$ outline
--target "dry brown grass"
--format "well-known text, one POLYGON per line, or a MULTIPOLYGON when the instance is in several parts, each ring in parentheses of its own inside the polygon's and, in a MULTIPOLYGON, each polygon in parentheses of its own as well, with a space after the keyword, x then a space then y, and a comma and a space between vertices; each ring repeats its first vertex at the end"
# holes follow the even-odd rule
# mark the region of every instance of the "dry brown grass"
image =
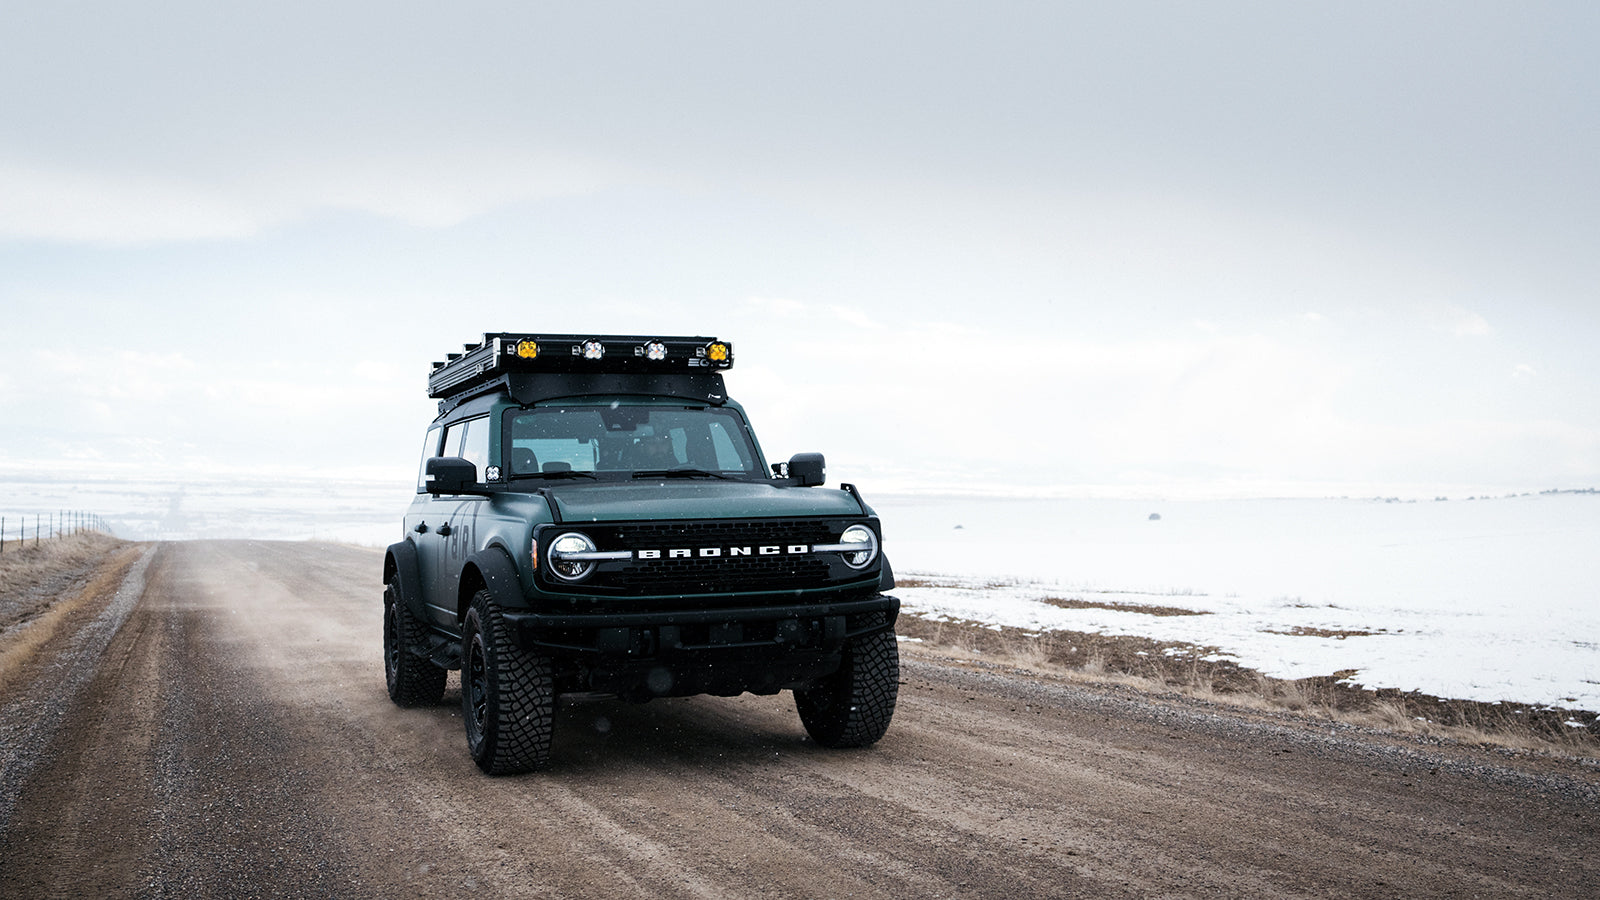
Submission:
POLYGON ((1273 678, 1216 656, 1216 649, 1138 637, 1074 632, 1038 632, 966 622, 936 621, 902 613, 896 630, 903 636, 920 640, 929 648, 963 658, 980 659, 1073 680, 1119 683, 1150 691, 1171 691, 1211 701, 1257 710, 1289 712, 1396 732, 1445 738, 1467 744, 1551 752, 1590 757, 1600 754, 1600 725, 1577 729, 1564 724, 1570 717, 1593 723, 1597 714, 1540 708, 1527 704, 1451 700, 1392 689, 1370 690, 1350 683, 1354 670, 1295 680, 1273 678))
POLYGON ((1289 636, 1306 636, 1332 638, 1342 640, 1349 637, 1371 636, 1386 633, 1382 630, 1339 630, 1300 626, 1295 626, 1288 630, 1278 630, 1266 629, 1265 633, 1289 636))
POLYGON ((137 547, 101 534, 87 533, 22 547, 7 546, 5 554, 0 554, 0 695, 26 669, 40 649, 72 621, 75 614, 111 595, 139 554, 137 547))
POLYGON ((1209 611, 1200 611, 1179 607, 1121 602, 1093 601, 1080 598, 1063 598, 1048 597, 1040 599, 1043 603, 1065 609, 1100 609, 1129 612, 1160 617, 1209 615, 1209 611))
POLYGON ((30 592, 34 587, 67 573, 79 570, 103 557, 114 548, 122 546, 124 542, 98 532, 84 532, 67 537, 50 539, 39 542, 7 540, 0 556, 0 598, 10 598, 30 592))

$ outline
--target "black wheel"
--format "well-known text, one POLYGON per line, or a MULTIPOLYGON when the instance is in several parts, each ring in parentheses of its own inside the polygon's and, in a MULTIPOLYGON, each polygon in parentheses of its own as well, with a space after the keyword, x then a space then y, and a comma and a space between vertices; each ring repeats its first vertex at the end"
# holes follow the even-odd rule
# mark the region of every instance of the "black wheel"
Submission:
POLYGON ((386 585, 384 596, 384 645, 386 680, 389 696, 400 707, 428 706, 438 704, 443 696, 448 671, 415 652, 425 645, 425 627, 402 602, 394 581, 386 585))
POLYGON ((469 750, 475 762, 486 774, 497 775, 524 772, 547 764, 551 752, 554 720, 554 671, 549 659, 520 650, 512 640, 510 629, 487 590, 480 590, 474 597, 466 619, 463 637, 461 681, 464 719, 469 750))
POLYGON ((899 664, 896 638, 892 629, 859 637, 846 644, 840 669, 811 688, 794 691, 796 706, 803 724, 810 736, 824 747, 837 748, 864 747, 876 742, 885 734, 893 715, 898 693, 899 664))

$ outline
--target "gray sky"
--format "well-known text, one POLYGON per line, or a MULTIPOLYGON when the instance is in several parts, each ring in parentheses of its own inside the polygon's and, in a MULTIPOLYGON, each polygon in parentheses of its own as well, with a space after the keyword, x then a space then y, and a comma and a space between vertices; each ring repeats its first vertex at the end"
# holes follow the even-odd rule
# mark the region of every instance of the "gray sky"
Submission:
POLYGON ((737 346, 729 390, 748 406, 769 456, 824 450, 833 476, 888 489, 1255 494, 1520 489, 1600 485, 1600 235, 1600 9, 1590 4, 325 3, 78 3, 7 8, 0 23, 0 385, 0 466, 227 472, 290 468, 407 478, 431 403, 423 396, 426 363, 489 330, 718 334, 737 346))

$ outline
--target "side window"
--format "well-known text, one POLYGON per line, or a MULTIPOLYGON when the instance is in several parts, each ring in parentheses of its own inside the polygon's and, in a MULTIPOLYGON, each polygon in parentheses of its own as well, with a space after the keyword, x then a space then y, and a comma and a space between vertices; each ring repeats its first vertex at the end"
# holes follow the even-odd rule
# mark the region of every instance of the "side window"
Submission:
POLYGON ((443 448, 440 455, 447 457, 461 457, 474 464, 477 470, 477 480, 481 483, 485 477, 489 454, 489 423, 486 416, 455 423, 449 426, 445 435, 443 448))
POLYGON ((426 434, 419 464, 417 492, 423 494, 426 490, 426 462, 438 454, 441 427, 435 426, 429 428, 426 434))
POLYGON ((464 421, 450 425, 446 431, 443 448, 438 455, 446 457, 461 457, 461 449, 468 423, 464 421))
POLYGON ((489 461, 489 421, 487 417, 471 419, 465 424, 467 430, 462 442, 459 455, 472 463, 476 469, 478 482, 482 483, 486 480, 489 461))

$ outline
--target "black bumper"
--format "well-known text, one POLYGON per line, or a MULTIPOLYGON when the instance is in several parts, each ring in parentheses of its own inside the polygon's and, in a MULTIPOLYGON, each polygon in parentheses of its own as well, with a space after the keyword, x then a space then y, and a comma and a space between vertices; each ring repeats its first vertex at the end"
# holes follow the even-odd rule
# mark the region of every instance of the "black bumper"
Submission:
POLYGON ((846 641, 894 627, 900 600, 881 594, 856 601, 759 607, 596 614, 503 612, 523 648, 557 660, 557 691, 603 692, 638 701, 664 696, 765 694, 809 685, 839 669, 846 641))
POLYGON ((899 611, 899 599, 879 594, 863 600, 793 605, 616 613, 546 613, 506 610, 503 614, 524 648, 558 656, 597 654, 638 658, 689 652, 769 649, 776 652, 807 649, 835 653, 847 639, 892 627, 899 611))

